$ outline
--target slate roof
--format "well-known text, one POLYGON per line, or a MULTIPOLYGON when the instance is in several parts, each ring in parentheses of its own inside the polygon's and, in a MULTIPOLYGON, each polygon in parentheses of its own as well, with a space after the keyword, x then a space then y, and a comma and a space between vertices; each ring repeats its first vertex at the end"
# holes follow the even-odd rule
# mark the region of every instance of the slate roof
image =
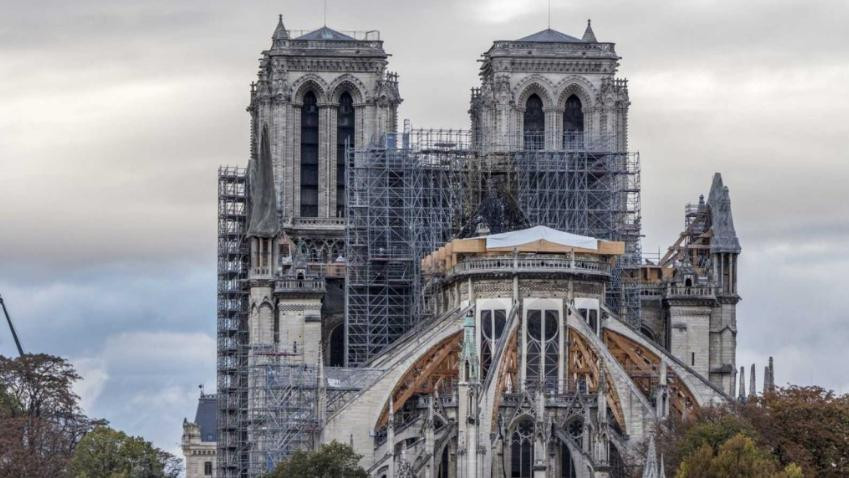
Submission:
POLYGON ((356 41, 354 37, 349 36, 325 26, 298 37, 297 40, 321 40, 344 41, 356 41))
POLYGON ((522 38, 516 41, 529 42, 565 43, 583 43, 583 40, 577 38, 549 28, 522 38))
POLYGON ((723 183, 720 173, 715 173, 712 184, 707 203, 711 211, 711 218, 713 234, 711 245, 711 252, 720 252, 741 253, 741 247, 734 227, 729 190, 723 183))
POLYGON ((217 424, 217 400, 216 395, 201 395, 199 399, 194 423, 199 427, 202 442, 216 442, 218 437, 217 424))

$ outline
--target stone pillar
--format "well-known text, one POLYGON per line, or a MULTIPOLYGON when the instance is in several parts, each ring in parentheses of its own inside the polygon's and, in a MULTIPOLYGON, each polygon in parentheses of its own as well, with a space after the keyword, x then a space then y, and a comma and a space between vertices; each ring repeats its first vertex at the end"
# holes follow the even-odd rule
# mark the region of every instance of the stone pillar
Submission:
MULTIPOLYGON (((335 135, 335 121, 332 122, 333 132, 331 132, 331 116, 335 109, 332 105, 325 103, 318 105, 319 110, 318 169, 318 217, 330 217, 329 210, 328 190, 330 185, 328 169, 329 171, 331 149, 335 155, 335 144, 331 144, 331 140, 335 135)), ((334 195, 335 193, 335 183, 334 186, 334 195)))

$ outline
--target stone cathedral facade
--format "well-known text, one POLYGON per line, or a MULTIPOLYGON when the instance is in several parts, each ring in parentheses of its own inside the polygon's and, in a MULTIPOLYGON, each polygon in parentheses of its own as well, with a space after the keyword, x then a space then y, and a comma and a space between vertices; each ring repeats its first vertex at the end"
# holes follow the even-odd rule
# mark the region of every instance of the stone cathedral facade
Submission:
POLYGON ((388 70, 388 56, 377 32, 344 33, 325 27, 309 32, 288 31, 280 18, 250 95, 251 158, 246 169, 222 168, 219 177, 219 307, 217 477, 258 476, 298 449, 311 449, 335 440, 353 446, 370 476, 448 478, 497 477, 622 477, 641 469, 645 476, 663 476, 652 451, 643 453, 657 422, 671 414, 687 416, 702 406, 732 401, 736 395, 737 259, 741 250, 732 219, 729 191, 717 172, 705 196, 685 207, 685 226, 663 257, 647 260, 640 255, 639 180, 628 142, 628 81, 616 77, 620 59, 612 43, 598 41, 589 23, 580 38, 548 29, 517 40, 497 41, 482 56, 479 87, 472 90, 469 133, 447 136, 399 128, 397 112, 401 100, 398 76, 388 70))

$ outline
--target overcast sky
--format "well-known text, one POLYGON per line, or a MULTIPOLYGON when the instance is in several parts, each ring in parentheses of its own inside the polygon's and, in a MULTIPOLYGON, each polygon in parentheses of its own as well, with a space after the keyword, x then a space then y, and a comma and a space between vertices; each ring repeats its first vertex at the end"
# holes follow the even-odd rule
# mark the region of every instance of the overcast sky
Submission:
MULTIPOLYGON (((0 286, 27 350, 68 356, 86 378, 79 388, 86 411, 172 451, 178 450, 182 417, 193 418, 198 384, 215 389, 215 300, 216 168, 247 163, 249 117, 245 110, 260 51, 268 47, 279 12, 291 29, 313 29, 322 25, 321 1, 68 1, 0 2, 0 286)), ((775 355, 777 383, 816 384, 849 393, 849 313, 845 305, 849 251, 849 119, 849 1, 764 0, 734 1, 551 1, 551 27, 579 37, 590 17, 598 40, 614 42, 622 59, 620 75, 631 80, 630 145, 642 155, 644 250, 657 251, 672 243, 683 226, 683 206, 707 192, 713 172, 720 171, 731 191, 735 222, 741 241, 738 363, 762 367, 769 355, 775 355)), ((418 127, 466 128, 469 89, 477 85, 477 58, 495 39, 515 39, 545 28, 547 0, 379 1, 328 0, 327 25, 342 30, 381 30, 391 69, 400 73, 401 115, 418 127)), ((4 323, 0 329, 0 353, 13 356, 15 348, 4 323)))

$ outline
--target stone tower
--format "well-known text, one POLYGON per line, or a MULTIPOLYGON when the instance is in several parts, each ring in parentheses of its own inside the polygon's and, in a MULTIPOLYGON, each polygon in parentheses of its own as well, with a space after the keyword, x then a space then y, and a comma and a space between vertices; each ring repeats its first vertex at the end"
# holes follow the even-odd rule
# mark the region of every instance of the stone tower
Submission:
POLYGON ((301 346, 299 353, 311 365, 315 365, 317 353, 327 353, 326 360, 332 366, 340 359, 319 347, 343 320, 343 310, 327 310, 344 302, 342 281, 344 277, 345 148, 364 145, 395 129, 399 102, 397 75, 386 72, 387 58, 377 31, 342 33, 325 26, 307 33, 289 32, 280 17, 272 38, 271 48, 262 53, 257 81, 251 86, 251 159, 249 167, 250 211, 247 234, 251 249, 251 273, 250 340, 253 345, 275 343, 277 349, 293 352, 301 346), (295 282, 279 283, 282 287, 272 288, 272 279, 287 279, 295 282), (334 296, 322 301, 326 293, 334 296), (322 325, 322 316, 329 322, 322 325))
POLYGON ((265 469, 268 455, 276 443, 287 442, 285 453, 312 446, 315 425, 301 423, 298 418, 311 412, 317 393, 315 373, 321 360, 331 366, 344 364, 344 319, 346 152, 353 147, 369 144, 396 127, 399 102, 397 75, 387 72, 387 56, 377 31, 343 33, 324 26, 309 32, 287 31, 281 16, 273 33, 271 47, 261 55, 257 81, 251 85, 249 111, 251 118, 251 158, 247 169, 248 217, 245 237, 249 255, 247 321, 247 408, 241 428, 248 430, 242 448, 250 451, 241 460, 251 476, 265 469), (269 388, 283 383, 297 391, 282 410, 269 410, 269 388), (258 417, 276 413, 284 425, 278 436, 271 436, 258 417), (289 375, 273 376, 268 370, 289 369, 289 375))
POLYGON ((552 150, 582 148, 584 138, 605 142, 605 150, 625 151, 627 147, 627 118, 629 103, 626 80, 615 79, 619 62, 613 43, 598 42, 589 22, 581 39, 549 29, 512 41, 495 41, 490 49, 484 53, 480 70, 481 87, 473 90, 470 112, 473 140, 483 151, 516 148, 552 150))

